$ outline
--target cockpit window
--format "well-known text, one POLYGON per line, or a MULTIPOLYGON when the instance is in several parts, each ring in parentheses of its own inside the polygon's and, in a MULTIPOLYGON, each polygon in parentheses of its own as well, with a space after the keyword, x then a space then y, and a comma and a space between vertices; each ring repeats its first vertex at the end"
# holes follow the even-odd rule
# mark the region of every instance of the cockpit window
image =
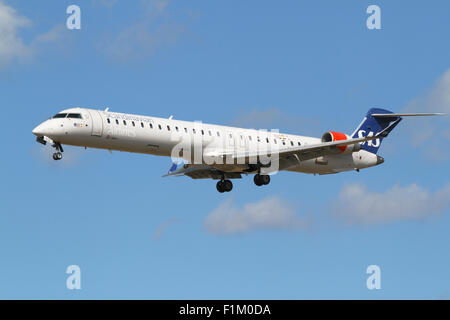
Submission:
POLYGON ((78 119, 82 119, 82 118, 81 114, 75 113, 69 113, 67 117, 70 118, 78 119))
POLYGON ((67 114, 68 113, 59 113, 55 115, 54 114, 53 119, 60 118, 66 118, 67 114))

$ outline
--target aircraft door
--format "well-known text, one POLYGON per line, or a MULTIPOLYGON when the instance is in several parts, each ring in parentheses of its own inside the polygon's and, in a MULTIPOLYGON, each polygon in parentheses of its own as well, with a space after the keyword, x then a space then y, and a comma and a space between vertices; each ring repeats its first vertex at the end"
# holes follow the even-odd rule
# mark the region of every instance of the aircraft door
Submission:
POLYGON ((234 153, 235 149, 235 139, 234 135, 232 131, 228 131, 227 134, 227 138, 228 144, 227 149, 232 150, 234 153))
POLYGON ((97 136, 101 137, 103 132, 103 121, 100 112, 99 112, 96 110, 89 110, 89 111, 91 118, 91 129, 92 127, 91 135, 93 136, 97 136))

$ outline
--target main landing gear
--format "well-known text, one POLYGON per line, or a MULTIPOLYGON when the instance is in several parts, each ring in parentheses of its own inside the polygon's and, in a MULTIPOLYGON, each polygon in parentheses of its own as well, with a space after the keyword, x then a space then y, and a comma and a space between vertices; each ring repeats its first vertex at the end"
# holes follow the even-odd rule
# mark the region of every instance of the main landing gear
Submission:
POLYGON ((221 193, 226 192, 228 192, 232 190, 233 186, 232 182, 229 180, 221 180, 219 181, 218 181, 216 186, 217 190, 221 193))
POLYGON ((266 185, 270 183, 270 177, 271 176, 267 175, 256 174, 254 177, 254 183, 258 186, 266 185))
POLYGON ((58 152, 53 153, 53 159, 57 161, 57 160, 61 160, 63 158, 62 151, 63 153, 63 149, 60 143, 56 142, 53 146, 56 150, 58 152))

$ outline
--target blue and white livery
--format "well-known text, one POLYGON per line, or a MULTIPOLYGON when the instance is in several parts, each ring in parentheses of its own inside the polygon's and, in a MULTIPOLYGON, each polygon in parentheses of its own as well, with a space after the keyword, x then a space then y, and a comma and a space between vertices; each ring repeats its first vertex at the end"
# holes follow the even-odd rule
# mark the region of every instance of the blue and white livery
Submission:
POLYGON ((369 110, 361 123, 351 135, 332 131, 326 132, 319 138, 268 131, 233 127, 163 118, 152 117, 83 108, 71 108, 58 113, 50 119, 40 124, 32 131, 39 143, 52 146, 57 151, 52 155, 55 160, 62 160, 63 145, 67 145, 166 156, 178 159, 170 168, 165 176, 188 176, 194 179, 202 179, 209 178, 218 180, 216 187, 219 192, 230 192, 233 186, 231 179, 240 178, 244 175, 254 175, 254 183, 258 186, 269 184, 271 175, 279 171, 289 171, 323 175, 367 168, 379 165, 385 160, 377 154, 382 142, 404 117, 442 115, 438 113, 399 114, 384 109, 374 108, 369 110))

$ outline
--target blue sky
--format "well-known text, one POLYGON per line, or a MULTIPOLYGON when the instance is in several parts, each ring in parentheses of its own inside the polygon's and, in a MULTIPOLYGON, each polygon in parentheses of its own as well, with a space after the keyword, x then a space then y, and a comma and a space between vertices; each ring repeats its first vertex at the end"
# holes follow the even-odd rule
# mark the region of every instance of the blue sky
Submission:
POLYGON ((448 1, 421 2, 399 1, 244 1, 128 1, 114 0, 42 1, 1 1, 0 10, 0 104, 4 121, 0 215, 0 298, 56 298, 219 299, 402 298, 425 299, 450 298, 450 250, 449 117, 404 120, 383 144, 379 151, 386 163, 371 169, 326 176, 280 173, 272 177, 271 185, 257 189, 250 176, 235 182, 233 192, 219 195, 212 180, 196 181, 186 178, 160 178, 170 166, 169 158, 66 147, 64 161, 51 161, 51 151, 37 144, 30 130, 63 108, 77 106, 164 117, 272 129, 317 137, 329 129, 351 133, 370 107, 382 107, 395 111, 450 111, 450 83, 448 1), (81 6, 81 30, 66 30, 66 8, 73 3, 81 6), (380 5, 382 30, 366 29, 366 8, 371 4, 380 5), (67 290, 65 270, 70 264, 81 267, 81 290, 67 290), (381 268, 381 290, 366 289, 366 268, 373 263, 381 268), (262 222, 261 215, 271 218, 262 222))

